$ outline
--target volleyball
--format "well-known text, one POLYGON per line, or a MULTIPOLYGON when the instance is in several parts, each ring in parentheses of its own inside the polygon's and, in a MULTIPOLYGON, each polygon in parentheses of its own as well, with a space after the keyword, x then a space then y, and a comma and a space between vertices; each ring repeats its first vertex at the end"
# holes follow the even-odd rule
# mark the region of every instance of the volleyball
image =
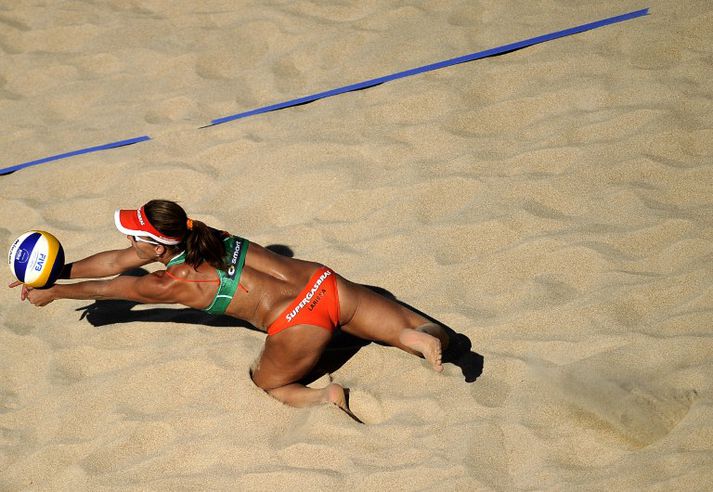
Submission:
POLYGON ((14 241, 9 250, 8 263, 15 278, 28 286, 35 288, 50 287, 59 276, 64 266, 64 252, 62 246, 55 236, 45 231, 33 230, 23 234, 14 241))

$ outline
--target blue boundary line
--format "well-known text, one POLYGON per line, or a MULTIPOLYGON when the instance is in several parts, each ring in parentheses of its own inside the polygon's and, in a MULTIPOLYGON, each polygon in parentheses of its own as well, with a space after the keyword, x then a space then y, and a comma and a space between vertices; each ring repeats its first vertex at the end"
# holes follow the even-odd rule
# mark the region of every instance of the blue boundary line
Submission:
MULTIPOLYGON (((224 117, 212 120, 211 123, 199 128, 206 128, 243 118, 299 105, 348 92, 364 89, 395 80, 475 60, 498 55, 517 50, 537 44, 643 16, 649 14, 649 8, 635 11, 566 29, 470 54, 372 79, 330 90, 224 117)), ((152 139, 147 135, 82 149, 47 157, 0 169, 0 175, 8 174, 21 169, 83 154, 116 148, 143 142, 152 139)))
POLYGON ((131 145, 137 143, 152 139, 147 135, 142 136, 129 139, 81 149, 44 158, 19 164, 5 168, 0 169, 0 175, 10 173, 24 168, 42 164, 49 162, 83 154, 131 145))
POLYGON ((454 65, 509 52, 556 39, 643 16, 648 14, 649 9, 647 8, 566 29, 470 54, 380 77, 322 92, 228 116, 223 117, 212 120, 210 124, 201 128, 210 127, 243 118, 299 105, 357 90, 368 88, 388 82, 422 73, 436 70, 454 65))

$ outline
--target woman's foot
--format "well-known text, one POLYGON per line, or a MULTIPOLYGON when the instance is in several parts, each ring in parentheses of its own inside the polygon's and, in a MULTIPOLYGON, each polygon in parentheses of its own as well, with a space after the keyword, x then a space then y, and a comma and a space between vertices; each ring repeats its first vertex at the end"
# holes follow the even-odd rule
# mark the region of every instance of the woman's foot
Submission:
POLYGON ((399 341, 405 346, 421 354, 432 366, 435 371, 439 372, 443 372, 442 357, 442 345, 440 339, 428 333, 432 329, 430 324, 416 329, 406 329, 402 330, 399 336, 399 341))
POLYGON ((358 423, 364 423, 349 409, 348 400, 348 390, 336 383, 332 383, 322 389, 325 399, 324 401, 335 405, 343 411, 358 423))
POLYGON ((334 404, 340 408, 344 410, 348 410, 347 404, 345 390, 342 386, 336 383, 332 383, 327 386, 321 390, 323 395, 323 401, 326 403, 330 403, 334 404))

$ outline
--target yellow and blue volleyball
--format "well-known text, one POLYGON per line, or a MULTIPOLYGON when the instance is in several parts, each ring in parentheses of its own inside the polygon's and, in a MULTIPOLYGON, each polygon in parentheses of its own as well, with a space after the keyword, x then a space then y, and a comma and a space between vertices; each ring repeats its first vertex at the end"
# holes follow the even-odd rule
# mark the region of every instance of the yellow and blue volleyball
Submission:
POLYGON ((14 241, 9 249, 8 262, 13 275, 22 283, 35 288, 49 287, 55 282, 63 270, 65 258, 63 249, 56 237, 46 231, 33 230, 23 234, 14 241))

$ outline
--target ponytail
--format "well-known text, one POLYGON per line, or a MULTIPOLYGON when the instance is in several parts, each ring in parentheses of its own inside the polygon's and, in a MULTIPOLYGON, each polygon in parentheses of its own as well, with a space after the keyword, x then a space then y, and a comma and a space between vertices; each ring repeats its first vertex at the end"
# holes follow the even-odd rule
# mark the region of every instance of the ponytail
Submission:
POLYGON ((196 268, 204 261, 216 268, 221 269, 225 269, 225 260, 224 262, 225 248, 220 233, 200 221, 192 220, 192 228, 187 233, 185 240, 186 246, 186 263, 196 268))
POLYGON ((221 233, 200 221, 189 219, 183 208, 175 202, 164 200, 152 200, 144 205, 144 210, 149 221, 158 231, 171 237, 178 237, 183 238, 182 244, 186 251, 186 263, 196 268, 205 262, 218 269, 225 269, 224 257, 225 251, 221 233))

